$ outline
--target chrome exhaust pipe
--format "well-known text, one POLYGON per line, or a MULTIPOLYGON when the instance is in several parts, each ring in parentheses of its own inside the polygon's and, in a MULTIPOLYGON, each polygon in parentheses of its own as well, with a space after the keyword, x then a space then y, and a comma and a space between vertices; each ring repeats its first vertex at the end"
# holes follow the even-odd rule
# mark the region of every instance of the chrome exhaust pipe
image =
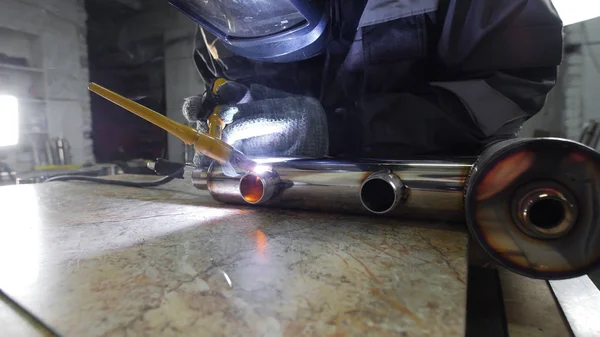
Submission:
POLYGON ((574 141, 551 138, 515 139, 496 144, 485 150, 474 165, 465 187, 465 215, 468 227, 472 235, 494 260, 512 271, 531 277, 545 279, 559 279, 580 276, 600 265, 600 172, 600 155, 595 150, 574 141))
POLYGON ((384 172, 379 172, 371 175, 362 183, 360 190, 360 197, 362 205, 368 210, 375 214, 385 214, 395 209, 403 200, 405 189, 403 183, 398 176, 392 173, 384 172))
POLYGON ((576 142, 551 138, 515 139, 494 144, 476 158, 437 160, 362 161, 354 162, 334 160, 294 159, 261 159, 255 172, 235 177, 227 176, 219 164, 213 164, 208 171, 194 171, 193 182, 196 187, 208 190, 215 200, 235 204, 254 204, 274 207, 407 217, 454 222, 466 222, 469 231, 494 260, 512 271, 534 278, 555 279, 579 276, 600 265, 600 155, 592 149, 576 142))
POLYGON ((260 172, 238 177, 228 177, 218 163, 211 166, 207 172, 196 170, 191 179, 197 188, 208 190, 216 201, 233 204, 259 204, 271 207, 279 207, 310 210, 332 211, 359 214, 382 214, 427 219, 442 219, 457 222, 464 221, 463 189, 474 159, 455 160, 385 161, 347 162, 333 160, 287 159, 260 159, 258 167, 260 172), (257 202, 254 196, 248 197, 250 180, 254 189, 264 188, 266 192, 257 202), (263 177, 266 171, 276 175, 277 179, 263 177))

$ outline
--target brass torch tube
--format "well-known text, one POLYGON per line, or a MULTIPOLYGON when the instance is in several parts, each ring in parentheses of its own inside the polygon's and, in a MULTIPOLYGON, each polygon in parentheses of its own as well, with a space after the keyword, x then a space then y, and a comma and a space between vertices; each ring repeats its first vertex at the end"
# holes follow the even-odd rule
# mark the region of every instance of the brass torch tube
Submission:
POLYGON ((176 122, 157 112, 129 99, 118 94, 95 83, 90 83, 88 87, 89 90, 114 103, 163 129, 177 137, 185 143, 189 145, 193 145, 196 150, 221 163, 227 162, 232 154, 233 150, 231 146, 217 138, 201 133, 190 127, 176 122))

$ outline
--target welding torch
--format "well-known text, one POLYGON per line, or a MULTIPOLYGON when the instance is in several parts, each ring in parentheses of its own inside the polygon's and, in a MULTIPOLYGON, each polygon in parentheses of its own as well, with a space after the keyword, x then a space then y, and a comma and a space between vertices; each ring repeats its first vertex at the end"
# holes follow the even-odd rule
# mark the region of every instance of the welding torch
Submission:
POLYGON ((182 140, 186 144, 194 146, 195 150, 215 160, 220 163, 231 167, 236 171, 241 170, 247 172, 253 171, 257 164, 248 158, 241 152, 220 139, 221 135, 221 131, 225 123, 215 119, 216 114, 211 115, 209 123, 212 127, 208 135, 198 131, 189 126, 178 123, 157 112, 97 84, 92 82, 88 87, 89 90, 161 128, 182 140))

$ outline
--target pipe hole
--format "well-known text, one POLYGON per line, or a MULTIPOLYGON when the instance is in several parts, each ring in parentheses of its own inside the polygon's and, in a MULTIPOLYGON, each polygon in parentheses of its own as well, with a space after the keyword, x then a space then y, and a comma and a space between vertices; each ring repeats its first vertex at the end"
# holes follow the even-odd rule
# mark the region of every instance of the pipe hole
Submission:
POLYGON ((531 224, 537 227, 545 229, 551 229, 559 225, 564 220, 566 215, 564 210, 563 203, 559 200, 551 198, 546 198, 534 202, 530 207, 528 211, 528 216, 531 224))
POLYGON ((244 200, 250 203, 256 203, 261 200, 264 194, 264 187, 261 179, 257 176, 249 174, 243 177, 240 182, 240 193, 244 200))
POLYGON ((395 202, 396 196, 395 191, 392 185, 386 181, 381 179, 373 179, 365 182, 361 190, 361 198, 365 207, 371 212, 380 213, 386 212, 392 208, 395 202))

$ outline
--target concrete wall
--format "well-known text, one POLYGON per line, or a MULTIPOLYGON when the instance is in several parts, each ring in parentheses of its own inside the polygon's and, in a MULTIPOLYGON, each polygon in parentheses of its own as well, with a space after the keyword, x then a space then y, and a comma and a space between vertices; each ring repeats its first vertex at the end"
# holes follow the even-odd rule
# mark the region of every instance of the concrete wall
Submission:
MULTIPOLYGON (((170 8, 167 15, 168 24, 165 33, 165 50, 166 92, 167 116, 179 122, 184 123, 186 122, 180 109, 185 98, 191 96, 201 94, 204 90, 204 84, 196 70, 192 57, 193 53, 194 35, 197 26, 195 23, 175 9, 170 8)), ((182 162, 186 159, 191 162, 190 151, 178 138, 168 135, 168 146, 169 160, 182 162), (184 156, 186 151, 188 151, 188 157, 184 156)))
POLYGON ((590 119, 594 119, 600 122, 600 102, 599 98, 600 88, 600 17, 574 26, 568 30, 570 43, 581 43, 581 50, 568 58, 567 75, 565 87, 566 99, 565 121, 566 127, 566 133, 569 138, 577 139, 584 123, 590 119))
MULTIPOLYGON (((88 81, 88 74, 86 32, 86 14, 84 9, 83 0, 0 0, 0 38, 22 34, 34 42, 28 53, 23 51, 23 46, 17 43, 6 45, 0 52, 13 56, 26 57, 34 67, 40 68, 42 77, 32 81, 41 84, 39 88, 33 92, 28 89, 21 88, 18 94, 23 101, 38 99, 39 106, 35 108, 28 108, 24 105, 21 112, 21 124, 25 129, 21 130, 20 147, 27 141, 28 120, 42 116, 45 121, 38 124, 39 133, 47 133, 49 137, 64 137, 70 142, 73 163, 81 163, 93 161, 92 141, 87 137, 91 132, 91 116, 89 100, 89 94, 86 89, 88 81)), ((30 154, 24 153, 20 148, 13 150, 19 152, 20 159, 13 153, 8 154, 10 164, 24 171, 30 165, 27 161, 30 154)))
MULTIPOLYGON (((181 110, 183 102, 186 97, 201 94, 204 90, 204 85, 195 67, 192 56, 193 54, 194 36, 197 26, 194 22, 163 0, 156 1, 152 0, 143 2, 144 15, 138 15, 135 20, 130 26, 132 27, 128 35, 130 39, 139 39, 150 36, 162 36, 164 44, 166 115, 177 122, 186 123, 181 110)), ((186 159, 190 161, 194 150, 185 146, 183 142, 174 136, 168 135, 167 143, 168 149, 168 159, 177 162, 182 162, 186 159)))
POLYGON ((556 87, 551 94, 543 111, 530 120, 525 124, 521 133, 522 136, 531 136, 535 130, 547 131, 553 136, 559 136, 577 140, 586 121, 593 119, 600 121, 600 102, 598 98, 600 91, 600 18, 565 27, 565 45, 574 47, 571 52, 565 54, 559 72, 559 79, 556 87))

